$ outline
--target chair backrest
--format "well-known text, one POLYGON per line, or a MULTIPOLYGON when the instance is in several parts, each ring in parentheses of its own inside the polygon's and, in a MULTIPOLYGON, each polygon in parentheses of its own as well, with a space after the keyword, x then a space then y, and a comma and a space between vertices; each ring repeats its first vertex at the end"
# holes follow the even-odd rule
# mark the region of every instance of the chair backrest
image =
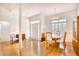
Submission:
POLYGON ((77 39, 77 32, 74 32, 73 35, 74 39, 77 39))
POLYGON ((67 33, 65 31, 64 36, 63 43, 65 43, 67 33))
POLYGON ((52 41, 52 33, 50 32, 46 32, 46 40, 48 40, 52 41))
POLYGON ((46 40, 46 36, 45 33, 42 33, 41 39, 41 43, 42 42, 46 40))
POLYGON ((42 33, 42 38, 45 38, 45 33, 42 33))

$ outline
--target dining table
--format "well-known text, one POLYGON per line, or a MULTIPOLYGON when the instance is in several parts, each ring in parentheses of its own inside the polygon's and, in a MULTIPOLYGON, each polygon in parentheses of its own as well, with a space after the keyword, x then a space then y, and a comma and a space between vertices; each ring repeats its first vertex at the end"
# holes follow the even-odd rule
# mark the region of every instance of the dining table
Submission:
POLYGON ((56 41, 62 39, 59 37, 55 37, 51 39, 53 40, 52 41, 58 42, 56 41))
POLYGON ((58 48, 60 43, 57 41, 61 39, 60 37, 53 37, 52 40, 54 43, 55 41, 55 45, 56 43, 58 48))

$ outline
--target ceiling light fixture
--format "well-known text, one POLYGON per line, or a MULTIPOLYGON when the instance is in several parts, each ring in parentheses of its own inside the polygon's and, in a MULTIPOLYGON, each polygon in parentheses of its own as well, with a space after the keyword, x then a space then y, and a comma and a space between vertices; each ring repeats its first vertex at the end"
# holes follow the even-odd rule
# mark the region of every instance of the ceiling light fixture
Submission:
MULTIPOLYGON (((58 20, 59 18, 59 17, 55 15, 55 16, 52 17, 53 20, 58 20)), ((56 8, 54 8, 54 14, 56 14, 56 8)))

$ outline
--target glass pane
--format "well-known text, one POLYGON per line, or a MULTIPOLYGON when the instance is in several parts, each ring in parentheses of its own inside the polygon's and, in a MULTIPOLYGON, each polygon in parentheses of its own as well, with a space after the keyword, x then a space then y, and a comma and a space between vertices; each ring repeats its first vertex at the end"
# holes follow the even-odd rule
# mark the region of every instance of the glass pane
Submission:
POLYGON ((75 21, 75 30, 77 27, 77 23, 75 21))
POLYGON ((62 23, 62 30, 63 34, 62 32, 62 37, 64 37, 64 33, 66 32, 66 23, 62 23))
POLYGON ((61 37, 62 35, 62 23, 59 23, 59 30, 61 37))
POLYGON ((54 24, 52 24, 52 33, 54 33, 54 24))
POLYGON ((73 27, 75 33, 77 30, 77 23, 76 18, 73 22, 73 27))
POLYGON ((64 23, 62 24, 63 28, 63 32, 66 32, 66 23, 64 23))

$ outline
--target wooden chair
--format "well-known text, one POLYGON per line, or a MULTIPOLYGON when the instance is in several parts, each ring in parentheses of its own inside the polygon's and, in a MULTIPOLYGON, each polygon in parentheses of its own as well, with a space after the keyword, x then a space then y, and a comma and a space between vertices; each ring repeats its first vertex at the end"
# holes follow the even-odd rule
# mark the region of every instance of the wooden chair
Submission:
POLYGON ((52 38, 52 33, 51 32, 47 32, 44 34, 45 40, 46 41, 42 41, 42 43, 43 47, 47 48, 51 45, 53 47, 57 47, 57 42, 53 41, 52 38))
POLYGON ((52 33, 50 32, 46 32, 46 46, 49 47, 50 45, 54 48, 57 47, 57 42, 54 41, 56 40, 52 40, 52 33))
POLYGON ((67 33, 65 31, 64 36, 62 40, 61 39, 58 41, 56 42, 60 45, 57 46, 61 46, 59 48, 63 49, 64 56, 65 55, 66 43, 66 39, 67 33))
POLYGON ((50 32, 46 32, 46 44, 48 48, 51 43, 52 45, 52 33, 50 32))
POLYGON ((67 33, 65 31, 64 36, 63 43, 64 51, 64 55, 65 55, 66 43, 66 37, 67 33))
POLYGON ((64 35, 63 44, 64 48, 66 48, 66 37, 67 33, 65 31, 64 35))
POLYGON ((46 38, 45 33, 42 33, 41 40, 41 42, 45 41, 46 38))
POLYGON ((61 39, 57 41, 59 49, 60 48, 63 48, 65 51, 66 45, 66 37, 67 33, 65 31, 63 39, 59 38, 61 39), (61 47, 59 47, 59 46, 60 46, 61 47))
POLYGON ((46 45, 46 33, 44 33, 46 32, 42 33, 41 38, 41 43, 44 48, 48 47, 46 45))
POLYGON ((45 48, 49 47, 49 45, 52 41, 52 33, 50 32, 44 32, 46 33, 42 33, 42 38, 45 38, 43 39, 45 40, 41 39, 42 44, 45 48))
POLYGON ((74 32, 73 34, 74 40, 77 40, 77 32, 74 32))

